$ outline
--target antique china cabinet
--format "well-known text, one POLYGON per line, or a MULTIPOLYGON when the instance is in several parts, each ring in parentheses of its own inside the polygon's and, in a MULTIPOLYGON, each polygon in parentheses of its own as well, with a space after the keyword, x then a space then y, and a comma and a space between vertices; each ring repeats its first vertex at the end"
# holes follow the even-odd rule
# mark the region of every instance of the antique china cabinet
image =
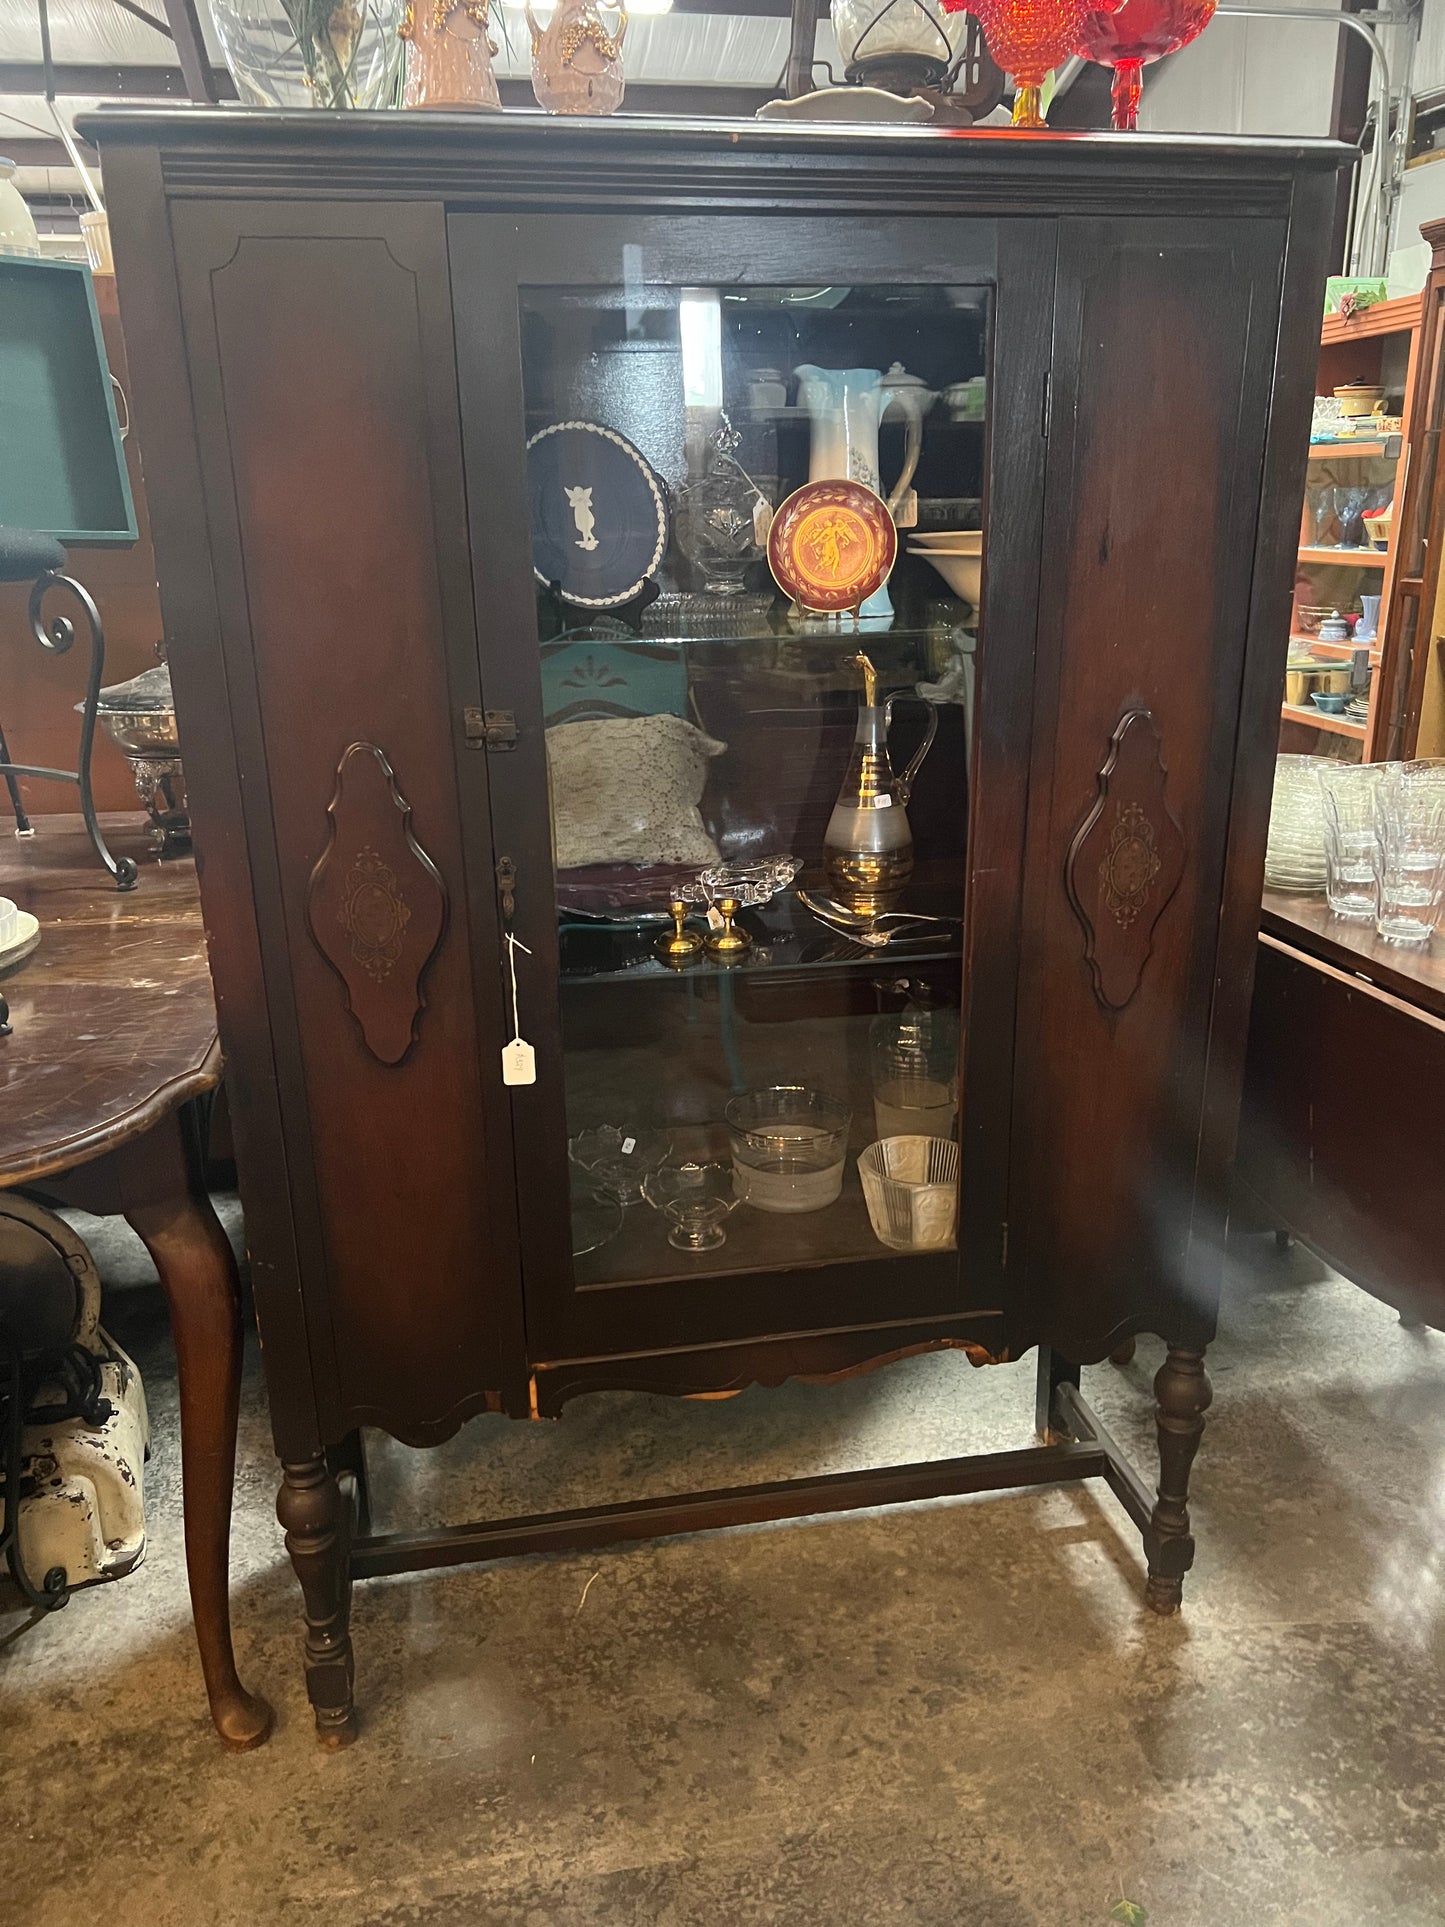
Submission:
POLYGON ((324 1739, 351 1734, 350 1577, 1005 1485, 1104 1476, 1142 1530, 1153 1607, 1174 1608, 1191 1558, 1187 1481, 1201 1429, 1244 1040, 1334 177, 1346 150, 1324 144, 415 116, 112 112, 86 121, 103 153, 243 1181, 289 1548, 305 1594, 309 1690, 324 1739), (586 1389, 699 1393, 851 1373, 933 1346, 1003 1363, 1038 1347, 1042 1444, 1012 1453, 428 1531, 369 1531, 357 1439, 365 1426, 425 1446, 483 1411, 550 1419, 586 1389), (899 553, 883 599, 828 619, 790 608, 762 555, 773 509, 837 465, 895 503, 899 553), (931 738, 906 799, 912 855, 871 904, 822 861, 835 799, 858 801, 865 677, 898 775, 931 738), (1149 1491, 1078 1396, 1078 1371, 1147 1328, 1170 1347, 1156 1383, 1162 1473, 1149 1491), (864 1193, 859 1160, 893 1139, 933 1141, 937 1183, 898 1241, 864 1193), (680 897, 684 955, 660 956, 680 897))

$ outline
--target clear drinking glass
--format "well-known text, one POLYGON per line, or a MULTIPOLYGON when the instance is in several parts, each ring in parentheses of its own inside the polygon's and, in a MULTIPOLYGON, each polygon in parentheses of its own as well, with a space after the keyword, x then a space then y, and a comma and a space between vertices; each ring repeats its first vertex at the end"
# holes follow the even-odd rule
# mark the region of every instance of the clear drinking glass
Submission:
POLYGON ((1332 912, 1344 918, 1361 919, 1374 916, 1377 908, 1377 861, 1378 837, 1374 798, 1380 777, 1380 765, 1332 764, 1318 773, 1325 800, 1326 895, 1332 912))
POLYGON ((1445 766, 1431 761, 1391 767, 1383 776, 1375 792, 1377 835, 1375 854, 1378 897, 1376 929, 1381 938, 1398 944, 1423 945, 1429 941, 1439 920, 1445 893, 1445 766))

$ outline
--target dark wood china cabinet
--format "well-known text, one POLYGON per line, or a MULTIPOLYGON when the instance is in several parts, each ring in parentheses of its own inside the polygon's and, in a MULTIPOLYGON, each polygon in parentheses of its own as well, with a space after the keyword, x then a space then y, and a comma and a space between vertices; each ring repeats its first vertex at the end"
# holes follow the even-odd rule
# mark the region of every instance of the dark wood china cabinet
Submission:
POLYGON ((1192 1555, 1186 1486, 1203 1419, 1244 1040, 1334 175, 1345 151, 1332 145, 480 117, 111 112, 86 121, 102 148, 236 1129, 289 1547, 306 1597, 308 1682, 323 1738, 351 1733, 350 1577, 1017 1483, 1104 1476, 1143 1532, 1152 1606, 1174 1608, 1192 1555), (690 1394, 844 1374, 936 1346, 999 1363, 1039 1348, 1041 1445, 1017 1452, 423 1532, 368 1529, 357 1439, 365 1426, 426 1446, 480 1412, 555 1418, 576 1393, 615 1387, 690 1394), (775 589, 762 548, 769 514, 843 443, 851 477, 896 498, 899 552, 882 611, 809 619, 775 589), (821 861, 864 704, 864 654, 897 771, 934 732, 906 802, 913 869, 861 911, 821 861), (1078 1394, 1078 1373, 1144 1329, 1160 1334, 1158 1494, 1146 1488, 1078 1394), (901 1246, 860 1162, 878 1141, 933 1144, 935 1185, 909 1192, 901 1246), (735 915, 749 947, 719 952, 716 902, 778 856, 802 863, 735 915), (692 890, 685 928, 714 946, 662 962, 670 899, 692 890), (533 1048, 534 1081, 504 1082, 503 1048, 517 1033, 533 1048))

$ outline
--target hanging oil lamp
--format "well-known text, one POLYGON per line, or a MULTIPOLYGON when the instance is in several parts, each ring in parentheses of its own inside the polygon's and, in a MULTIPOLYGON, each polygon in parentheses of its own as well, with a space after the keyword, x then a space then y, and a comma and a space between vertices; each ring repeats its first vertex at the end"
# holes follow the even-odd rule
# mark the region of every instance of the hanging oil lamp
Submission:
POLYGON ((824 869, 837 899, 868 916, 883 912, 896 897, 913 869, 913 841, 906 811, 914 781, 937 731, 938 717, 933 704, 925 704, 929 716, 922 743, 902 773, 893 772, 887 741, 895 695, 879 703, 876 668, 865 653, 848 657, 864 671, 864 696, 846 774, 825 833, 824 869))

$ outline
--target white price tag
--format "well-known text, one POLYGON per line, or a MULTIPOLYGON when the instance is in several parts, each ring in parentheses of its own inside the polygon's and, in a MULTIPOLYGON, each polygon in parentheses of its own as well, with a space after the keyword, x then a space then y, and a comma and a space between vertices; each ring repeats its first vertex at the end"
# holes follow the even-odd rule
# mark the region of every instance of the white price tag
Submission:
POLYGON ((509 1086, 531 1085, 536 1082, 535 1052, 532 1046, 520 1037, 516 1037, 504 1047, 502 1054, 503 1082, 509 1086))
POLYGON ((753 512, 754 540, 757 546, 766 548, 774 510, 763 496, 759 495, 755 498, 753 512))
POLYGON ((894 516, 895 524, 899 529, 911 529, 916 527, 918 518, 918 496, 915 489, 910 488, 901 499, 894 516))
POLYGON ((634 1136, 627 1136, 623 1141, 621 1147, 621 1151, 624 1156, 630 1155, 635 1148, 636 1142, 634 1136))
POLYGON ((712 931, 721 931, 724 926, 724 918, 716 906, 710 904, 707 911, 707 921, 712 931))

